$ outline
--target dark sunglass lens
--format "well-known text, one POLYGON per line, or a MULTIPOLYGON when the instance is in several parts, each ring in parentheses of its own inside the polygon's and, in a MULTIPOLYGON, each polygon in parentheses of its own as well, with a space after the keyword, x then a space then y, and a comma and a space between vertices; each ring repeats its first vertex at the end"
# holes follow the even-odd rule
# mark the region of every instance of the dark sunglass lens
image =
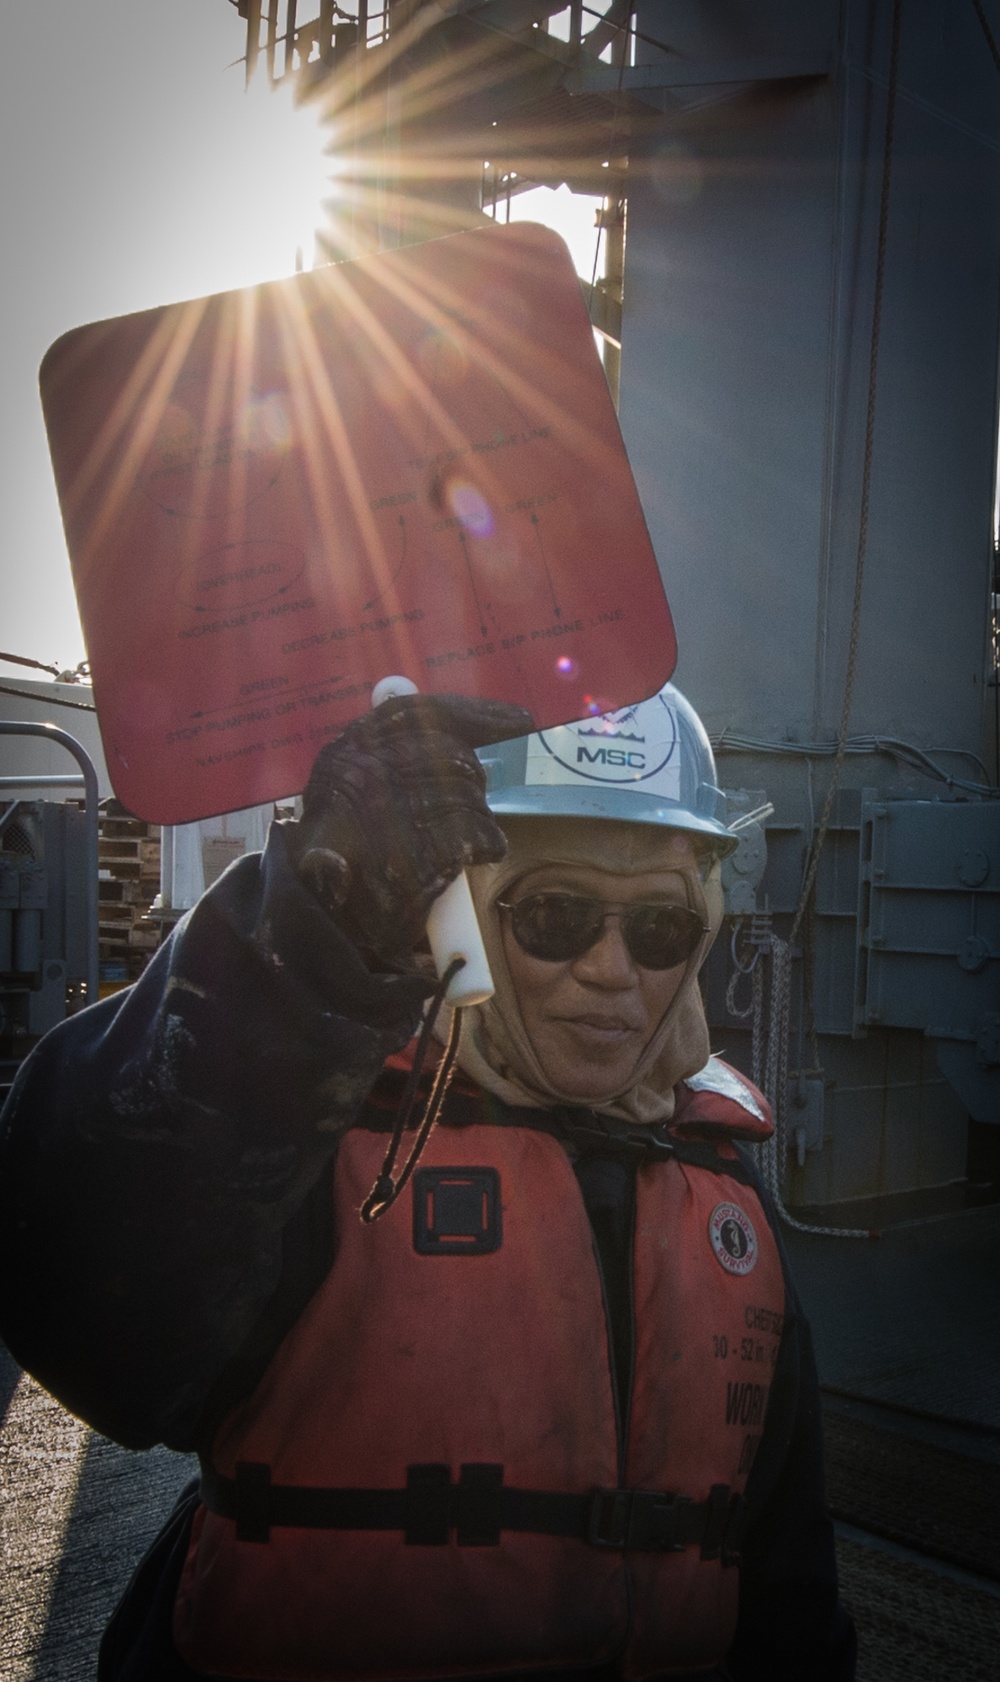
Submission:
POLYGON ((539 894, 520 901, 512 907, 512 926, 515 937, 529 955, 548 961, 562 961, 578 956, 598 938, 601 925, 601 907, 594 902, 577 896, 554 894, 539 894))
MULTIPOLYGON (((548 962, 570 961, 584 953, 600 938, 608 911, 604 902, 577 895, 545 893, 527 897, 509 907, 513 932, 522 949, 532 956, 548 962)), ((661 970, 675 967, 687 961, 699 945, 704 930, 695 912, 678 905, 637 905, 622 916, 622 930, 633 960, 646 969, 661 970)))
POLYGON ((626 925, 628 946, 634 960, 644 968, 669 969, 687 961, 696 949, 703 934, 702 924, 695 913, 683 907, 669 906, 640 906, 630 913, 626 925))

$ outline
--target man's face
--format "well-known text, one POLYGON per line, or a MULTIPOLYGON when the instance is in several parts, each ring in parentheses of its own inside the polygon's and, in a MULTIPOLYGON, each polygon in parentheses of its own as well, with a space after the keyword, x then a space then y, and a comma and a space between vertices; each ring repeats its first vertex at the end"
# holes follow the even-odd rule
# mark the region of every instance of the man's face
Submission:
MULTIPOLYGON (((619 918, 609 916, 596 943, 575 959, 551 962, 528 955, 516 942, 507 913, 501 913, 504 950, 525 1030, 546 1076, 556 1090, 585 1102, 600 1103, 628 1089, 645 1048, 683 982, 686 964, 667 970, 644 969, 630 956, 619 918)), ((627 877, 590 866, 552 865, 539 868, 520 880, 507 896, 511 903, 543 891, 577 894, 623 906, 651 903, 690 905, 682 875, 664 869, 627 877)), ((688 843, 675 847, 678 870, 697 868, 695 856, 688 843)))

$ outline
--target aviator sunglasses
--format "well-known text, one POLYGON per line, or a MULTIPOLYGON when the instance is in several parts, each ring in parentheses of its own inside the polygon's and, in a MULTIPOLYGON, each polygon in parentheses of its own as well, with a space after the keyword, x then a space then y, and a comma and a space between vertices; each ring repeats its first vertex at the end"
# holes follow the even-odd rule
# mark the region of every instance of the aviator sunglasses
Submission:
POLYGON ((620 905, 572 893, 540 892, 514 902, 496 900, 497 908, 510 914, 512 932, 520 947, 530 956, 552 963, 577 959, 600 940, 607 917, 618 916, 627 951, 638 966, 653 970, 671 969, 689 960, 708 930, 694 911, 673 903, 620 905))

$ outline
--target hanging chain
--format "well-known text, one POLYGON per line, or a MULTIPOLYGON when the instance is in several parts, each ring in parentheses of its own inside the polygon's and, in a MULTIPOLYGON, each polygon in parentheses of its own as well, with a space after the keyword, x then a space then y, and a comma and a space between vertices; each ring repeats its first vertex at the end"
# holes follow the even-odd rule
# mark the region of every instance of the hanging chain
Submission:
POLYGON ((750 968, 752 991, 752 1077, 770 1104, 775 1130, 771 1137, 755 1148, 757 1162, 780 1219, 792 1229, 817 1235, 867 1239, 873 1236, 870 1230, 804 1223, 792 1215, 784 1203, 782 1179, 788 1146, 788 1054, 791 1008, 792 945, 775 934, 766 915, 758 914, 757 951, 750 968))
POLYGON ((757 937, 758 924, 762 921, 760 914, 754 913, 748 938, 750 953, 749 959, 742 957, 739 948, 740 937, 743 932, 743 917, 736 917, 730 941, 730 954, 733 970, 726 992, 725 1003, 727 1012, 738 1019, 746 1019, 754 1010, 755 978, 759 963, 761 945, 757 937), (751 977, 751 999, 746 1006, 739 1006, 736 996, 740 981, 746 977, 751 977))
POLYGON ((764 964, 757 964, 752 979, 752 1043, 753 1077, 758 1088, 763 1092, 765 1079, 763 1066, 764 1044, 764 964))

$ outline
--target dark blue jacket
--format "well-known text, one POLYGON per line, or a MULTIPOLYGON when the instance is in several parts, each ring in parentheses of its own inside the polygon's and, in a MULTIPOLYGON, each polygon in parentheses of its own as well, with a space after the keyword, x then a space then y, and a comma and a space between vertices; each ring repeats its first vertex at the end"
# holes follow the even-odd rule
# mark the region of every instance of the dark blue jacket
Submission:
MULTIPOLYGON (((328 1266, 332 1244, 325 1184, 340 1133, 355 1118, 390 1056, 410 1041, 431 987, 420 975, 372 973, 291 871, 278 825, 264 853, 235 864, 182 921, 134 987, 76 1015, 47 1036, 19 1072, 0 1126, 0 1332, 14 1357, 67 1407, 103 1434, 131 1448, 205 1449, 219 1418, 253 1385, 328 1266)), ((820 1406, 808 1328, 789 1284, 790 1306, 762 1442, 750 1477, 738 1634, 728 1662, 733 1682, 849 1682, 854 1674, 854 1630, 838 1605, 832 1531, 824 1509, 820 1406)), ((179 1682, 194 1675, 175 1655, 169 1615, 195 1498, 182 1502, 143 1564, 104 1642, 101 1676, 115 1682, 179 1682)), ((629 1367, 629 1323, 624 1290, 633 1176, 629 1146, 609 1140, 607 1150, 587 1150, 575 1164, 606 1276, 615 1364, 620 1378, 629 1367)), ((577 1120, 566 1113, 567 1149, 577 1120)))

